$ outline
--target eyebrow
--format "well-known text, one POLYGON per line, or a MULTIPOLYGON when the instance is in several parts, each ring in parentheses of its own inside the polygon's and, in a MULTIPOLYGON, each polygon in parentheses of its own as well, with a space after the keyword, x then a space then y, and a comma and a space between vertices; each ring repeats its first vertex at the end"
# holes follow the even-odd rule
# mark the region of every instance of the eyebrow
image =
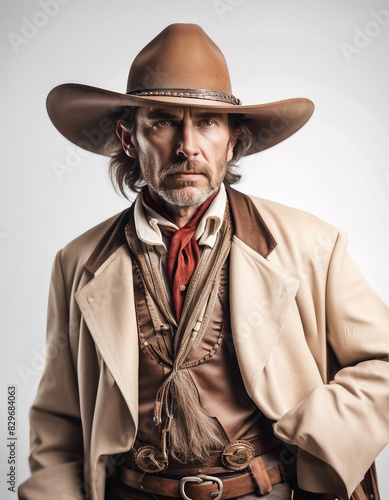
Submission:
POLYGON ((210 118, 220 118, 224 116, 224 114, 222 113, 212 112, 206 111, 208 112, 203 111, 193 112, 193 116, 197 118, 205 118, 203 119, 210 118))
MULTIPOLYGON (((151 108, 147 116, 147 119, 162 119, 166 118, 174 120, 178 118, 176 114, 167 109, 151 108)), ((220 118, 224 114, 215 112, 203 111, 199 110, 192 113, 195 118, 201 118, 205 119, 210 118, 220 118)))
POLYGON ((170 111, 166 109, 151 109, 148 114, 146 118, 151 119, 157 119, 166 118, 173 119, 177 119, 177 115, 170 111))

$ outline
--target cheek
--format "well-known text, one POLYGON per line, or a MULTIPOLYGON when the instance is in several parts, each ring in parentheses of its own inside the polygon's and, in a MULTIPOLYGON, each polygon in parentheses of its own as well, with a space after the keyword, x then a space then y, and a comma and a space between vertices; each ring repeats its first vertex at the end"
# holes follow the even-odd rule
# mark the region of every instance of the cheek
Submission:
POLYGON ((228 137, 226 146, 224 149, 225 158, 228 164, 232 159, 234 151, 235 142, 232 142, 230 137, 228 137))
POLYGON ((165 163, 170 160, 170 153, 169 149, 166 144, 162 143, 163 144, 159 143, 155 144, 147 144, 144 150, 145 154, 152 160, 157 169, 158 168, 165 163))
POLYGON ((225 156, 225 158, 228 164, 231 160, 232 160, 234 147, 236 142, 237 141, 233 141, 228 127, 227 125, 224 131, 223 144, 224 142, 223 152, 225 156))
POLYGON ((227 163, 229 163, 232 159, 233 155, 233 151, 234 147, 231 143, 229 143, 227 151, 227 163))

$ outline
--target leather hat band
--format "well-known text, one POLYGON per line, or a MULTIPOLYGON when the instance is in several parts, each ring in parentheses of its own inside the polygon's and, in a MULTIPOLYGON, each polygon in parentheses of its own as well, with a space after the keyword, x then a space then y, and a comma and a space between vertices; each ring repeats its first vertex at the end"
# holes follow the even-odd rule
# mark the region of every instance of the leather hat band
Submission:
POLYGON ((141 96, 163 96, 185 98, 190 98, 210 100, 224 102, 229 104, 240 105, 241 101, 233 95, 218 91, 213 91, 198 89, 165 88, 154 88, 152 89, 144 89, 134 90, 127 92, 128 95, 141 96))

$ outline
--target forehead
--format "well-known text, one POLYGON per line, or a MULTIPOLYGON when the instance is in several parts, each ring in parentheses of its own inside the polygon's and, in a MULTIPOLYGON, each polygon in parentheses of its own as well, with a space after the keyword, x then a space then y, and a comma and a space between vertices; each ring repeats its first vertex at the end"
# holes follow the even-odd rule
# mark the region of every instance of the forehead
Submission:
POLYGON ((136 117, 141 120, 168 119, 183 120, 187 116, 193 119, 203 119, 218 118, 219 120, 228 122, 228 114, 218 113, 215 109, 215 112, 211 111, 207 111, 197 108, 171 107, 167 108, 139 107, 136 112, 136 117))

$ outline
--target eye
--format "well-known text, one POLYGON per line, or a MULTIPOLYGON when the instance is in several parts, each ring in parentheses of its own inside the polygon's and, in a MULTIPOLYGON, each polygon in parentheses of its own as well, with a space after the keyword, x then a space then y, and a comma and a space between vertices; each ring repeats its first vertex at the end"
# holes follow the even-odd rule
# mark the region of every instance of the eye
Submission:
POLYGON ((206 128, 210 128, 214 126, 215 124, 215 122, 213 120, 209 119, 205 119, 200 123, 206 128))
POLYGON ((155 125, 159 127, 164 128, 168 127, 172 125, 172 121, 170 120, 164 119, 166 120, 159 120, 155 125))

